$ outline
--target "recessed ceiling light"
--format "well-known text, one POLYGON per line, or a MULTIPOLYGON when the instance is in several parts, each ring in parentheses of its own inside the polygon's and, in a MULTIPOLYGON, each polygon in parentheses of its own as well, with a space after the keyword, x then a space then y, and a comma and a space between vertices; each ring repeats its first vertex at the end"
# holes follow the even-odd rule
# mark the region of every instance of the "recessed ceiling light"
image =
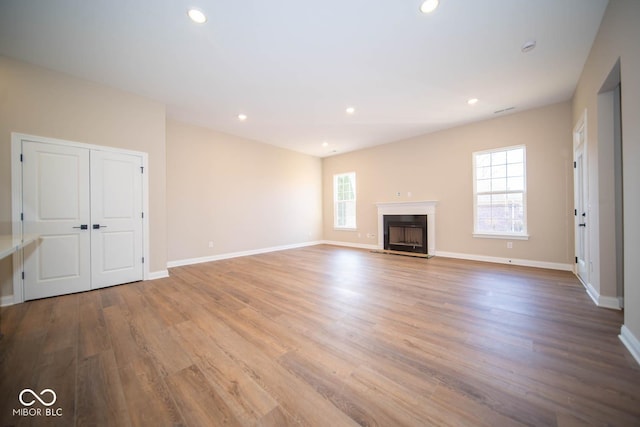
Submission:
POLYGON ((439 0, 425 0, 421 5, 419 10, 423 13, 427 14, 433 12, 437 8, 439 4, 439 0))
POLYGON ((323 141, 322 144, 323 147, 328 147, 328 145, 329 145, 327 141, 323 141))
POLYGON ((521 51, 524 53, 526 53, 532 51, 536 46, 536 41, 534 40, 528 40, 530 41, 526 41, 521 47, 521 51))
POLYGON ((245 121, 247 119, 247 115, 240 113, 239 115, 238 113, 237 119, 241 121, 245 121))
POLYGON ((475 105, 479 100, 476 98, 472 98, 467 101, 468 105, 475 105))
POLYGON ((207 21, 207 17, 205 16, 203 12, 197 9, 189 9, 188 11, 188 15, 192 21, 196 23, 201 24, 205 23, 207 21))
POLYGON ((347 109, 345 110, 347 114, 354 114, 355 112, 355 108, 353 107, 347 107, 349 108, 345 108, 347 109))

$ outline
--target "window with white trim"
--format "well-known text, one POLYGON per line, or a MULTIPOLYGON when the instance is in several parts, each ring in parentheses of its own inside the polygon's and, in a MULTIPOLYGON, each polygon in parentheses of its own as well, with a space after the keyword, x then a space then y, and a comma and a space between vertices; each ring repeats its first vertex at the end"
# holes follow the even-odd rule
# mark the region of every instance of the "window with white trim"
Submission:
POLYGON ((474 236, 483 237, 528 238, 526 218, 526 151, 525 146, 516 146, 473 153, 474 197, 474 236))
POLYGON ((356 229, 356 175, 354 171, 349 173, 337 174, 333 176, 334 198, 334 228, 339 229, 356 229))

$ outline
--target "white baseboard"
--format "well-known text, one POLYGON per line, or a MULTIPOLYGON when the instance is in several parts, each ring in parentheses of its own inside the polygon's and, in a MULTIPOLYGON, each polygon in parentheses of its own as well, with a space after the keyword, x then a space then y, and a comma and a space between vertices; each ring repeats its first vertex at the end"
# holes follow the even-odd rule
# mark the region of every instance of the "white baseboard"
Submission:
POLYGON ((195 258, 170 261, 167 264, 168 268, 190 265, 221 260, 266 253, 284 250, 293 249, 310 246, 314 246, 323 243, 318 241, 311 242, 307 242, 295 244, 278 246, 238 252, 227 253, 204 257, 195 258))
POLYGON ((540 261, 521 259, 504 258, 498 257, 450 252, 436 251, 436 256, 477 261, 524 266, 549 269, 567 271, 572 271, 573 267, 573 264, 556 263, 540 261))
POLYGON ((622 307, 620 299, 616 297, 600 296, 599 296, 597 305, 600 307, 611 309, 620 310, 623 308, 622 307))
POLYGON ((621 332, 619 338, 627 348, 638 364, 640 364, 640 341, 624 324, 621 328, 621 332))
POLYGON ((586 283, 581 280, 579 276, 577 276, 579 281, 582 283, 587 293, 594 303, 595 305, 599 305, 599 301, 600 295, 598 291, 589 283, 586 283))
POLYGON ((373 244, 363 244, 346 242, 336 241, 331 241, 325 240, 317 243, 319 244, 323 244, 336 246, 349 247, 361 249, 375 250, 380 248, 377 245, 373 244))
POLYGON ((578 279, 583 285, 587 293, 595 304, 599 307, 610 309, 618 310, 622 310, 622 298, 614 297, 602 296, 590 283, 586 283, 581 280, 579 276, 575 275, 578 279))
POLYGON ((8 295, 0 297, 0 307, 2 307, 9 306, 14 304, 14 300, 13 295, 8 295))
POLYGON ((145 280, 154 280, 169 277, 169 273, 167 269, 163 269, 165 270, 161 270, 153 272, 149 272, 148 278, 145 280))

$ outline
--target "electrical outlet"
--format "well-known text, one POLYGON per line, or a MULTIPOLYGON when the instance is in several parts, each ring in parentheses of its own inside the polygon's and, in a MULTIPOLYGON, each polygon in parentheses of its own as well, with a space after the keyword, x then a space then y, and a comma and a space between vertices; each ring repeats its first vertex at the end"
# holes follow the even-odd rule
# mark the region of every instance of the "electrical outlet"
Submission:
POLYGON ((375 238, 375 234, 373 233, 368 233, 367 236, 367 238, 375 238))
POLYGON ((211 248, 213 248, 213 241, 209 241, 208 243, 208 247, 211 248))
POLYGON ((512 249, 513 247, 513 242, 509 242, 511 241, 507 242, 507 247, 508 249, 512 249))
POLYGON ((398 191, 396 194, 397 197, 400 197, 401 196, 401 192, 398 191))

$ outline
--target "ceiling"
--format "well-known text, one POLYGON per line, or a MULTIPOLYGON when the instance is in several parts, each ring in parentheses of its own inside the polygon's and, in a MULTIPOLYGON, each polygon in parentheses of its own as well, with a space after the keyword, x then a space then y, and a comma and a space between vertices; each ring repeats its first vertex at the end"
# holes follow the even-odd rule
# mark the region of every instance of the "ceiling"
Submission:
POLYGON ((168 117, 242 137, 321 157, 391 142, 505 114, 568 100, 572 95, 606 7, 608 0, 440 0, 440 7, 429 16, 419 11, 421 0, 325 0, 312 2, 295 0, 0 0, 0 54, 142 95, 166 104, 168 117), (205 24, 195 24, 186 16, 189 7, 197 7, 209 17, 205 24), (521 45, 530 39, 538 42, 533 52, 521 53, 521 45), (478 97, 479 103, 469 106, 466 100, 478 97), (354 115, 344 112, 350 106, 355 108, 354 115), (243 122, 238 119, 240 112, 248 116, 243 122), (494 113, 512 107, 508 112, 494 113))

